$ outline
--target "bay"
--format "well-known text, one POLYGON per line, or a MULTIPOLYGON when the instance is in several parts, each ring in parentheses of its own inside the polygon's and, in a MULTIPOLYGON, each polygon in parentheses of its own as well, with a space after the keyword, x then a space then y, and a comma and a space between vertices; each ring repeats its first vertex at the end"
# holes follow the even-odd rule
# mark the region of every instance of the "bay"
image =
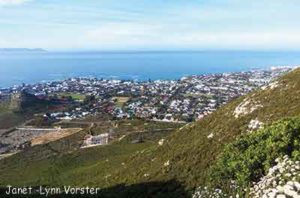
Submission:
POLYGON ((34 83, 47 81, 60 80, 72 77, 93 77, 111 79, 144 80, 154 80, 161 79, 165 80, 176 79, 189 75, 196 75, 212 73, 234 72, 255 69, 261 69, 268 68, 272 66, 289 66, 300 65, 300 52, 295 52, 265 51, 261 52, 257 51, 163 51, 146 51, 142 52, 130 51, 121 51, 119 52, 53 52, 31 53, 0 53, 0 87, 7 87, 24 83, 34 83))

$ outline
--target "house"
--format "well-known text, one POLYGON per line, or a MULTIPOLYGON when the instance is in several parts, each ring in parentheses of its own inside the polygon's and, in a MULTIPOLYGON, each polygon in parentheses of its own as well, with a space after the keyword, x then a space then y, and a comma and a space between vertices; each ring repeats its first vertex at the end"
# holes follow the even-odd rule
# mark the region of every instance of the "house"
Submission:
POLYGON ((83 146, 81 147, 88 147, 102 145, 107 145, 109 141, 110 135, 109 137, 109 133, 103 133, 105 134, 96 135, 98 136, 87 135, 84 139, 83 146))

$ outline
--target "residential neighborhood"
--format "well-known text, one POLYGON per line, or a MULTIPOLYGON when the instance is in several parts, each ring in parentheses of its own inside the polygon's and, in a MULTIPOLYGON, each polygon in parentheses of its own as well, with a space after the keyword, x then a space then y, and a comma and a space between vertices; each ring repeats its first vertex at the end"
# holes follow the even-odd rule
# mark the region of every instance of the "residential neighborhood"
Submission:
POLYGON ((291 69, 291 67, 273 67, 270 69, 239 72, 231 73, 209 74, 187 76, 177 80, 156 80, 140 81, 109 79, 85 78, 72 78, 60 81, 33 84, 29 85, 25 84, 4 89, 0 89, 0 101, 9 101, 11 97, 17 93, 24 93, 39 100, 48 101, 55 104, 59 104, 70 105, 67 111, 52 111, 44 115, 45 118, 51 118, 61 120, 68 120, 81 119, 91 115, 104 114, 108 114, 114 119, 123 119, 140 118, 158 121, 173 122, 190 122, 201 119, 229 101, 233 99, 265 85, 277 77, 291 69))

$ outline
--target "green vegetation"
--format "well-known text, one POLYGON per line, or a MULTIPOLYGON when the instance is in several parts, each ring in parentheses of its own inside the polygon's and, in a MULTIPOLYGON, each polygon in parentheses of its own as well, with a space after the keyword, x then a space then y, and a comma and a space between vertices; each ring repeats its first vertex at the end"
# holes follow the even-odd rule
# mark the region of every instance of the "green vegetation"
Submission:
POLYGON ((190 124, 170 135, 166 140, 163 146, 155 146, 145 154, 135 156, 129 163, 126 169, 117 170, 114 176, 112 174, 111 186, 120 183, 125 183, 129 184, 142 182, 163 181, 170 179, 175 179, 186 187, 186 190, 192 192, 195 187, 208 185, 209 179, 209 171, 216 162, 215 161, 222 152, 225 145, 232 142, 242 134, 248 132, 248 126, 251 120, 257 119, 267 125, 269 125, 276 121, 281 119, 300 115, 300 70, 298 69, 288 74, 279 80, 279 86, 273 89, 258 90, 248 95, 233 101, 222 107, 217 111, 198 122, 190 124), (252 112, 235 119, 234 114, 235 108, 246 98, 258 102, 262 106, 252 112), (213 138, 208 138, 209 134, 213 134, 213 138), (169 162, 169 166, 164 166, 165 162, 169 162), (146 179, 143 174, 150 174, 146 179))
POLYGON ((26 116, 20 113, 16 113, 11 111, 7 112, 0 112, 0 129, 5 129, 9 128, 14 127, 19 124, 20 124, 26 120, 26 116))
MULTIPOLYGON (((101 186, 108 186, 110 174, 116 170, 125 168, 128 160, 140 153, 146 152, 154 146, 161 139, 172 131, 167 131, 151 132, 151 128, 159 126, 163 129, 167 127, 176 127, 180 125, 170 123, 166 125, 162 123, 151 122, 147 122, 139 120, 115 121, 115 134, 119 136, 123 134, 129 134, 121 141, 116 140, 111 145, 92 147, 93 148, 80 149, 84 137, 90 131, 83 131, 60 140, 43 145, 37 145, 22 152, 0 161, 0 178, 1 176, 0 186, 4 186, 8 183, 20 186, 29 184, 33 186, 42 184, 51 186, 58 185, 87 185, 98 186, 101 182, 101 186), (137 138, 140 134, 133 131, 142 127, 148 129, 149 132, 143 132, 144 140, 142 143, 134 144, 130 141, 137 138), (21 180, 14 180, 17 178, 24 178, 21 180), (127 125, 127 129, 122 127, 127 125), (20 169, 26 170, 20 172, 20 169)), ((110 126, 109 122, 104 122, 107 131, 110 126)), ((98 129, 92 129, 96 131, 98 129)))
POLYGON ((17 102, 15 98, 9 101, 1 102, 0 103, 0 129, 5 129, 13 127, 25 121, 26 120, 26 116, 19 112, 19 108, 18 101, 17 102))
POLYGON ((182 124, 178 123, 166 123, 162 122, 148 121, 137 119, 134 119, 130 120, 122 120, 110 121, 94 122, 94 127, 91 129, 92 135, 96 135, 104 133, 111 132, 119 136, 137 132, 153 132, 157 131, 160 132, 166 130, 166 131, 170 131, 170 129, 174 129, 174 130, 182 126, 182 124))
POLYGON ((108 146, 102 146, 78 150, 67 155, 53 147, 58 145, 49 144, 44 146, 39 146, 29 152, 29 151, 10 157, 10 160, 4 159, 1 165, 1 177, 0 185, 4 186, 9 183, 19 186, 26 185, 45 185, 52 186, 75 185, 95 185, 101 180, 101 186, 106 186, 105 178, 109 177, 109 172, 113 172, 115 168, 122 168, 124 161, 129 155, 142 150, 150 145, 146 143, 144 144, 129 144, 125 146, 121 144, 115 144, 108 146), (52 157, 46 158, 38 153, 38 149, 41 149, 43 153, 52 157), (19 180, 15 178, 26 178, 26 180, 19 180), (21 167, 23 167, 23 171, 19 171, 21 167), (8 170, 11 172, 4 172, 3 170, 8 170), (29 158, 24 159, 24 155, 29 158))
POLYGON ((64 92, 56 94, 49 95, 53 97, 63 98, 67 98, 71 97, 73 100, 77 100, 84 101, 86 97, 85 95, 78 93, 67 93, 64 92))
MULTIPOLYGON (((60 105, 52 104, 51 102, 43 100, 40 100, 28 94, 24 93, 20 94, 17 94, 13 95, 11 99, 7 101, 3 102, 0 103, 0 129, 5 129, 18 126, 20 124, 21 124, 26 121, 34 118, 34 114, 39 113, 44 113, 59 109, 61 110, 69 108, 69 106, 67 105, 60 105)), ((41 123, 39 124, 43 125, 45 125, 44 124, 40 118, 35 119, 35 124, 41 123)))
POLYGON ((9 104, 7 102, 3 102, 1 103, 0 104, 0 113, 3 113, 9 111, 9 104))
POLYGON ((241 189, 245 189, 253 182, 257 182, 262 176, 266 175, 269 169, 276 164, 275 159, 287 155, 292 159, 296 160, 300 160, 300 118, 295 118, 285 119, 277 122, 268 127, 257 132, 245 135, 232 143, 226 146, 223 152, 218 159, 216 164, 211 171, 211 176, 213 185, 223 189, 225 189, 230 185, 232 180, 236 181, 236 182, 241 189))
MULTIPOLYGON (((151 192, 150 196, 159 193, 163 194, 173 192, 174 197, 181 197, 182 190, 176 191, 179 183, 187 194, 191 194, 197 186, 207 186, 210 182, 210 173, 214 166, 217 170, 213 178, 220 178, 225 179, 236 178, 243 185, 247 185, 247 181, 254 180, 264 174, 267 168, 274 163, 274 157, 288 154, 294 158, 299 157, 299 142, 299 118, 284 120, 288 117, 300 117, 300 69, 296 69, 279 80, 278 87, 259 90, 237 99, 222 107, 217 111, 198 122, 189 124, 176 131, 169 134, 162 145, 158 145, 158 141, 162 136, 149 136, 149 141, 138 144, 129 143, 133 138, 134 134, 130 135, 122 141, 108 146, 103 146, 80 150, 67 148, 57 141, 46 145, 34 147, 23 152, 0 161, 0 186, 8 184, 17 185, 54 185, 65 184, 99 186, 117 195, 125 189, 134 191, 140 185, 147 186, 147 191, 137 191, 132 197, 141 197, 142 193, 151 192), (265 124, 268 128, 243 137, 241 135, 247 133, 250 121, 256 119, 265 124), (236 107, 243 103, 243 99, 249 101, 248 112, 236 118, 234 114, 236 107), (246 160, 245 167, 239 168, 238 162, 246 160), (168 184, 168 186, 146 185, 155 183, 160 184, 168 184), (260 105, 253 110, 249 111, 256 104, 260 105), (230 175, 228 170, 238 171, 230 175), (270 124, 284 119, 272 126, 270 124), (224 167, 226 162, 231 165, 224 167), (251 161, 251 156, 256 156, 251 161), (253 171, 254 166, 258 171, 253 171), (65 148, 66 152, 61 153, 65 148), (252 144, 257 146, 252 148, 252 144), (234 152, 229 154, 229 150, 234 152)), ((135 129, 128 123, 118 123, 120 129, 135 129)), ((152 128, 149 126, 140 124, 138 128, 152 128)), ((71 144, 75 140, 67 139, 63 140, 71 144)), ((216 185, 226 185, 221 183, 216 185)))

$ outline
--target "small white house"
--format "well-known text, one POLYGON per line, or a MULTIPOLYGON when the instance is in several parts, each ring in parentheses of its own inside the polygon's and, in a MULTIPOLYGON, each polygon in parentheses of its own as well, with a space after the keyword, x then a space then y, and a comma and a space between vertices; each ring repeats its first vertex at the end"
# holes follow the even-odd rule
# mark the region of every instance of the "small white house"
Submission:
POLYGON ((108 144, 109 140, 109 133, 103 133, 105 134, 101 134, 96 136, 88 135, 84 138, 83 147, 87 147, 100 145, 104 145, 108 144))

